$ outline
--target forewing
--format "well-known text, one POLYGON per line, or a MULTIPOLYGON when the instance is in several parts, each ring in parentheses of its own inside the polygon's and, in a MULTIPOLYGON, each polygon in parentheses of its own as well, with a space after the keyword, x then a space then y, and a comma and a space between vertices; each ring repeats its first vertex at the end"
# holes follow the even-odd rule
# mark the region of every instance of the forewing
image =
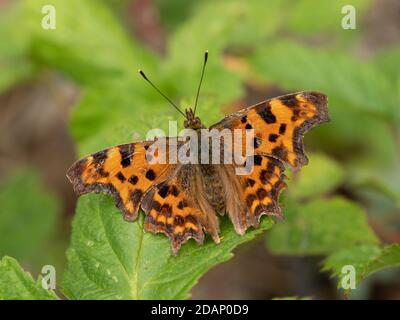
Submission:
MULTIPOLYGON (((282 96, 265 101, 237 112, 227 117, 212 127, 220 130, 226 128, 233 130, 236 129, 241 129, 245 135, 245 129, 253 129, 255 134, 254 141, 254 154, 267 155, 277 158, 291 166, 294 170, 298 170, 301 166, 307 164, 308 160, 304 152, 303 141, 303 135, 311 128, 320 123, 329 121, 329 117, 327 107, 327 96, 321 93, 305 91, 282 96)), ((245 139, 243 139, 243 150, 245 147, 245 139)))
MULTIPOLYGON (((123 211, 125 220, 132 220, 136 219, 139 206, 144 196, 151 186, 155 185, 166 179, 176 169, 177 165, 166 163, 150 163, 151 154, 145 152, 150 148, 154 148, 154 141, 141 142, 121 145, 113 147, 97 152, 78 161, 68 169, 67 176, 73 185, 74 189, 79 195, 91 192, 100 193, 107 193, 113 195, 116 201, 116 206, 123 211)), ((168 152, 169 148, 156 148, 154 153, 158 155, 164 152, 168 152)))

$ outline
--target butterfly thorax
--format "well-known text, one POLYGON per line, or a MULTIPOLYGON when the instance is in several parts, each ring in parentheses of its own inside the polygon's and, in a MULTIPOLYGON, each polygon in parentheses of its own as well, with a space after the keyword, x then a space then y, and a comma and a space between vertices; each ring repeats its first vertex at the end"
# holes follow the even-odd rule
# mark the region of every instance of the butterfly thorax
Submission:
MULTIPOLYGON (((224 208, 224 197, 223 186, 221 180, 218 175, 217 168, 213 165, 211 163, 207 164, 201 164, 200 159, 201 152, 201 148, 202 144, 198 143, 199 151, 198 150, 199 158, 199 165, 200 171, 196 171, 202 176, 202 188, 205 193, 205 196, 211 205, 217 211, 222 212, 224 208)), ((199 139, 200 141, 200 130, 206 128, 202 123, 199 117, 196 116, 191 108, 185 110, 186 115, 186 119, 184 122, 184 128, 196 130, 199 139)), ((210 153, 209 160, 212 156, 210 153)), ((211 154, 211 149, 209 151, 211 154)))
POLYGON ((184 122, 184 126, 185 128, 189 128, 195 130, 197 130, 205 128, 205 127, 202 123, 199 117, 196 116, 191 108, 185 110, 186 118, 186 119, 184 122))

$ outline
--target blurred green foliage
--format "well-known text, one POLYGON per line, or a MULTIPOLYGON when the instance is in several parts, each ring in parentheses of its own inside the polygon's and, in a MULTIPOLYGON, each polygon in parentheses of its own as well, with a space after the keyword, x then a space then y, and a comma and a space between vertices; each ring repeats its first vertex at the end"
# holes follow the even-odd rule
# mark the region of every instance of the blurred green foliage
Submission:
POLYGON ((342 167, 337 161, 323 154, 313 153, 309 155, 312 165, 303 167, 300 172, 295 175, 289 175, 288 188, 287 193, 290 193, 290 198, 294 199, 301 200, 326 194, 334 190, 344 183, 346 178, 344 169, 342 167))
POLYGON ((7 255, 11 255, 19 259, 30 257, 39 250, 45 241, 49 241, 55 231, 60 212, 60 204, 57 198, 42 186, 39 175, 34 169, 22 169, 13 173, 1 182, 0 187, 0 257, 7 255))
MULTIPOLYGON (((211 51, 198 114, 208 126, 222 117, 222 109, 247 95, 246 86, 278 87, 281 91, 320 90, 328 95, 331 123, 316 128, 306 137, 306 146, 319 152, 310 154, 310 163, 298 174, 290 176, 289 187, 282 204, 286 219, 271 228, 266 239, 268 249, 275 254, 301 255, 318 254, 327 256, 322 269, 340 277, 342 264, 355 264, 360 281, 374 271, 399 265, 398 245, 382 245, 367 222, 367 214, 377 217, 399 210, 400 178, 399 141, 400 103, 399 47, 384 51, 369 59, 360 59, 354 53, 354 47, 363 39, 363 15, 371 3, 365 0, 350 1, 356 7, 358 29, 345 31, 341 27, 341 7, 349 1, 321 1, 301 0, 209 1, 157 0, 161 22, 167 35, 166 54, 162 56, 128 35, 117 18, 127 5, 125 1, 27 0, 19 1, 1 15, 0 32, 0 91, 4 91, 12 85, 46 69, 56 70, 77 83, 80 90, 80 99, 73 113, 70 127, 80 156, 109 146, 144 138, 147 130, 157 127, 167 130, 168 120, 176 120, 177 114, 135 73, 140 67, 174 100, 185 106, 193 105, 204 49, 211 51), (57 30, 43 30, 40 24, 42 16, 40 9, 44 4, 53 4, 57 11, 57 30), (365 200, 365 193, 374 195, 365 200)), ((100 194, 80 197, 73 226, 71 245, 67 253, 68 263, 63 282, 63 292, 70 298, 170 299, 187 297, 192 286, 209 268, 230 258, 235 247, 272 226, 272 221, 264 217, 261 229, 249 231, 244 237, 237 236, 229 222, 223 219, 221 245, 216 245, 209 240, 201 247, 191 243, 185 245, 177 258, 171 257, 166 237, 142 233, 142 216, 137 223, 125 223, 109 197, 100 194)), ((2 263, 16 272, 22 272, 14 260, 7 258, 2 263)), ((9 182, 6 199, 15 199, 17 192, 9 182)), ((34 282, 25 275, 26 284, 34 286, 34 282)), ((22 289, 20 297, 29 297, 22 289)), ((31 214, 40 217, 30 206, 31 214)), ((24 256, 15 251, 14 256, 24 256)))
POLYGON ((47 290, 42 287, 41 278, 36 281, 33 280, 30 274, 24 272, 15 259, 5 256, 0 261, 0 300, 53 300, 57 298, 53 291, 47 290))
POLYGON ((268 246, 271 251, 281 254, 294 254, 298 255, 311 254, 327 254, 357 244, 375 244, 378 242, 376 237, 367 224, 365 214, 361 208, 345 199, 340 197, 336 197, 329 199, 318 199, 310 201, 304 204, 286 202, 285 213, 288 221, 279 225, 271 230, 268 235, 268 246))
MULTIPOLYGON (((335 276, 342 280, 347 273, 342 272, 342 268, 349 265, 354 266, 356 273, 356 283, 359 283, 367 277, 381 270, 396 267, 400 267, 400 247, 397 243, 392 245, 387 245, 382 247, 367 245, 354 246, 347 249, 337 251, 329 256, 324 262, 322 270, 329 271, 335 276)), ((350 294, 351 290, 347 289, 345 293, 350 294)), ((337 287, 341 288, 341 280, 337 287)))

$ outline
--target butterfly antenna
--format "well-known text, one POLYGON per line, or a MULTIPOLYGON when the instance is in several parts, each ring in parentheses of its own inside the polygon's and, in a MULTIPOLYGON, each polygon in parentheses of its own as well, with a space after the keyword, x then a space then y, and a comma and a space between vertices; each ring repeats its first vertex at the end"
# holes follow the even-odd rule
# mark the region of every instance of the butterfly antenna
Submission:
POLYGON ((202 83, 205 70, 206 65, 208 58, 208 50, 206 50, 204 56, 204 61, 202 69, 201 76, 197 92, 195 103, 194 110, 194 114, 196 113, 196 109, 197 107, 198 101, 200 90, 202 83))
POLYGON ((138 71, 141 76, 151 85, 154 89, 168 101, 174 108, 186 118, 185 112, 184 114, 177 105, 173 102, 163 93, 154 85, 152 81, 149 80, 142 70, 139 69, 138 71))

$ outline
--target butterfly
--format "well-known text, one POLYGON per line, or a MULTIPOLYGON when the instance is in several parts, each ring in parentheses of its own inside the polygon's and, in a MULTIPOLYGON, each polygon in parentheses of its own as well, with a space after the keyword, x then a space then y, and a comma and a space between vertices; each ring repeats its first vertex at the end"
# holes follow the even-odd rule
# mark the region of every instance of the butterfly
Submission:
MULTIPOLYGON (((251 130, 254 134, 252 145, 254 152, 252 156, 253 166, 250 173, 238 175, 235 168, 244 164, 183 163, 177 162, 154 163, 148 159, 148 151, 155 145, 155 140, 137 142, 115 146, 95 153, 75 162, 67 172, 67 176, 78 196, 92 192, 109 194, 114 196, 117 208, 121 210, 126 221, 133 221, 137 218, 140 207, 145 212, 144 230, 156 233, 164 233, 170 240, 173 254, 177 255, 181 245, 191 238, 202 244, 207 233, 216 243, 220 242, 220 232, 218 215, 227 213, 237 233, 243 235, 249 227, 258 227, 261 215, 283 217, 278 201, 281 191, 286 187, 284 170, 286 165, 295 172, 308 162, 303 145, 303 135, 311 128, 321 123, 329 121, 326 95, 312 91, 303 91, 266 100, 231 114, 209 128, 220 130, 251 130)), ((194 109, 188 108, 183 112, 174 104, 140 71, 141 75, 179 111, 185 116, 184 127, 198 132, 205 127, 195 112, 208 54, 206 53, 194 109)), ((157 148, 156 153, 165 155, 169 159, 171 146, 180 150, 186 143, 175 140, 168 148, 157 148)), ((171 137, 165 141, 172 141, 171 137)))

